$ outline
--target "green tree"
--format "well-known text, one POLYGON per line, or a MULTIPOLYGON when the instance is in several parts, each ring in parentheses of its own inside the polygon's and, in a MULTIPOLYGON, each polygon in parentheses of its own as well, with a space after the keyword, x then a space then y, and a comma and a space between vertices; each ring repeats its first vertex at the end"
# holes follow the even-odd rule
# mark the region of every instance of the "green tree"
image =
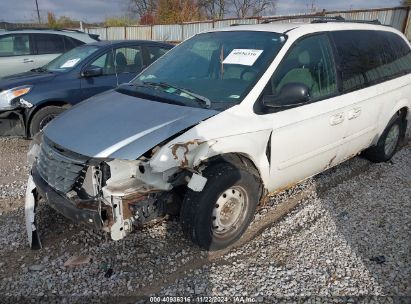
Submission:
POLYGON ((57 18, 54 13, 49 11, 48 13, 47 11, 47 24, 49 28, 57 29, 66 28, 78 28, 79 26, 79 21, 72 20, 70 17, 65 16, 61 16, 57 18))
POLYGON ((49 11, 48 13, 47 11, 47 23, 48 27, 53 28, 58 28, 59 26, 56 18, 54 14, 55 13, 53 13, 49 11))
POLYGON ((126 17, 109 17, 111 18, 107 18, 104 23, 106 25, 104 26, 111 27, 126 26, 134 23, 133 22, 133 21, 126 17))
POLYGON ((411 6, 411 0, 402 0, 401 4, 402 2, 402 5, 407 6, 411 6))

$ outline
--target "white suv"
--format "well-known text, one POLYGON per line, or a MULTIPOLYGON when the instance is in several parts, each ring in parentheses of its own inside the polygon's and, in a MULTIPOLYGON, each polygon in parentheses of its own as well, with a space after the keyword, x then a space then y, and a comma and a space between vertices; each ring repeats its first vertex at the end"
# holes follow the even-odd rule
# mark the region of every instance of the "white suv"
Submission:
POLYGON ((73 48, 83 44, 98 41, 98 36, 92 35, 82 32, 74 30, 58 30, 36 29, 22 29, 18 30, 6 30, 0 32, 0 77, 29 71, 32 69, 44 66, 46 64, 59 55, 73 48))
POLYGON ((243 233, 253 218, 256 208, 268 193, 285 188, 336 165, 360 153, 375 162, 387 161, 393 156, 405 132, 411 105, 411 45, 400 32, 390 27, 362 23, 344 22, 339 19, 306 24, 269 24, 237 26, 199 34, 178 45, 142 72, 130 83, 94 97, 73 108, 51 122, 35 140, 29 154, 33 164, 26 197, 27 224, 30 242, 37 239, 34 208, 41 198, 68 218, 109 232, 114 240, 123 239, 133 228, 168 213, 179 213, 183 231, 193 242, 208 250, 221 249, 235 242, 243 233))

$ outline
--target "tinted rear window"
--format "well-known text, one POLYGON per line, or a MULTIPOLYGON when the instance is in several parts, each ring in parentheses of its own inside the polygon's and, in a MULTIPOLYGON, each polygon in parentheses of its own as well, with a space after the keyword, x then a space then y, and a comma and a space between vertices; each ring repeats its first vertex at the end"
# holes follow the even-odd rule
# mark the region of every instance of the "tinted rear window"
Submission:
POLYGON ((342 31, 332 32, 331 34, 335 42, 340 59, 340 67, 342 75, 343 89, 345 92, 355 90, 406 74, 411 72, 411 60, 410 49, 406 42, 399 36, 390 32, 353 30, 351 31, 342 31))
POLYGON ((64 36, 65 50, 66 51, 68 51, 76 47, 84 44, 84 42, 78 40, 70 37, 64 36))
POLYGON ((38 54, 55 54, 64 53, 65 49, 64 48, 64 44, 63 37, 65 36, 53 34, 34 34, 35 41, 38 54))

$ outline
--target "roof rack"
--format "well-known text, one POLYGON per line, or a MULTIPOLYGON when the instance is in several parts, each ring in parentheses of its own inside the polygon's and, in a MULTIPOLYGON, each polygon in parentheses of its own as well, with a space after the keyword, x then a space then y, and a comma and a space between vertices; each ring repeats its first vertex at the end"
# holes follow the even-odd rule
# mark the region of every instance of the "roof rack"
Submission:
POLYGON ((288 20, 309 19, 314 19, 310 22, 313 23, 318 23, 337 22, 358 23, 363 23, 381 25, 380 21, 375 19, 376 20, 348 20, 344 18, 341 16, 326 16, 318 14, 309 14, 305 15, 298 15, 290 17, 289 16, 279 17, 275 17, 270 19, 266 19, 261 22, 262 24, 266 24, 268 23, 281 21, 288 20))
POLYGON ((264 19, 262 20, 261 24, 268 24, 273 22, 284 21, 295 20, 313 18, 317 18, 322 17, 322 15, 316 14, 307 14, 305 15, 286 16, 275 17, 264 19))
POLYGON ((320 23, 333 22, 337 21, 339 22, 343 22, 346 20, 341 16, 318 16, 313 18, 315 18, 316 19, 310 22, 313 23, 320 23))
POLYGON ((336 17, 329 16, 325 16, 323 17, 315 17, 315 19, 310 22, 313 23, 325 23, 330 22, 357 23, 361 23, 372 24, 381 25, 381 23, 380 21, 376 19, 372 20, 350 20, 346 19, 341 16, 334 16, 336 17))

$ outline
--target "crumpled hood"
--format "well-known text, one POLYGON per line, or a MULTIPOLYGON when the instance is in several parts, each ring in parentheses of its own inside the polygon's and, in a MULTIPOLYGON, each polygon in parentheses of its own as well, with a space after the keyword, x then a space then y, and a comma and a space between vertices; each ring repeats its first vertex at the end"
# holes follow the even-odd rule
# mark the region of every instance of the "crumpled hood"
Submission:
POLYGON ((44 72, 45 73, 33 72, 25 72, 23 73, 17 74, 0 78, 0 90, 9 89, 20 86, 25 85, 30 85, 35 84, 40 82, 49 81, 57 76, 56 75, 56 74, 44 72))
POLYGON ((217 111, 207 109, 186 107, 147 100, 122 94, 115 91, 108 91, 81 103, 65 112, 48 124, 44 131, 44 135, 53 142, 69 150, 86 156, 99 158, 136 159, 153 147, 177 133, 198 123, 218 113, 217 111))

